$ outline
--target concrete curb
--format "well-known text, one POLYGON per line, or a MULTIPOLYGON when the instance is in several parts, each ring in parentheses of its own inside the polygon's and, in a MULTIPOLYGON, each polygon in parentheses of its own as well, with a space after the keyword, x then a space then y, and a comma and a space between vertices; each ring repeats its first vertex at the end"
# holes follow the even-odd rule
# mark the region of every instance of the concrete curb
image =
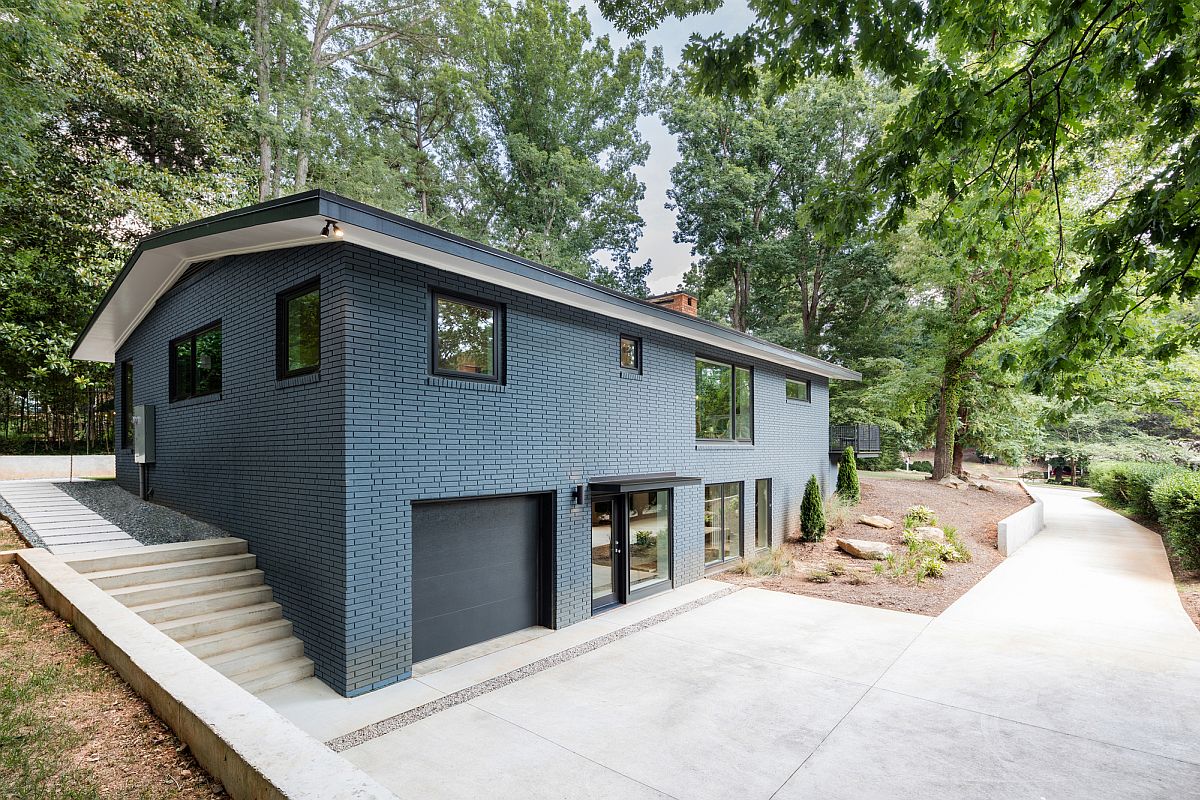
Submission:
POLYGON ((1033 496, 1024 482, 1018 479, 1019 485, 1033 503, 997 523, 997 548, 1002 555, 1009 556, 1032 538, 1044 528, 1044 505, 1041 500, 1033 496))
POLYGON ((229 795, 237 800, 293 798, 364 800, 396 800, 393 794, 262 702, 215 671, 43 548, 16 551, 15 557, 47 605, 79 632, 190 748, 200 764, 222 783, 229 795))
POLYGON ((5 550, 0 552, 0 564, 6 564, 16 562, 16 554, 21 551, 17 550, 5 550))

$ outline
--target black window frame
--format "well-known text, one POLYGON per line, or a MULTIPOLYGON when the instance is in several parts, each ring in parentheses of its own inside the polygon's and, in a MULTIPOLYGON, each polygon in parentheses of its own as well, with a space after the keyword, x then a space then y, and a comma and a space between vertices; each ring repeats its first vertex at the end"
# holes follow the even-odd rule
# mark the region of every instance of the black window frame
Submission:
POLYGON ((278 293, 276 297, 276 377, 280 380, 318 372, 321 364, 320 350, 321 334, 320 292, 321 284, 319 277, 278 293), (293 300, 313 292, 318 291, 318 318, 317 333, 318 355, 317 364, 293 370, 288 369, 289 359, 288 349, 289 341, 289 332, 288 328, 289 318, 287 305, 293 300))
POLYGON ((429 294, 429 333, 428 340, 429 352, 428 367, 431 375, 455 379, 497 384, 505 384, 506 377, 506 305, 500 302, 440 289, 430 289, 429 294), (442 368, 438 364, 439 343, 438 328, 438 303, 439 299, 491 310, 493 319, 492 359, 495 375, 485 375, 480 373, 464 372, 442 368))
POLYGON ((811 403, 811 380, 799 378, 785 377, 785 401, 793 403, 811 403), (802 384, 805 388, 805 398, 799 399, 788 397, 787 391, 790 384, 802 384))
MULTIPOLYGON (((220 395, 223 390, 223 351, 222 355, 222 374, 217 388, 201 393, 196 391, 197 382, 196 367, 196 339, 200 336, 215 330, 221 331, 221 319, 212 322, 183 335, 170 340, 169 345, 168 363, 169 371, 169 394, 170 402, 174 403, 199 397, 207 397, 213 395, 220 395), (192 391, 186 395, 180 395, 177 390, 176 345, 189 339, 191 346, 190 358, 192 391)), ((224 342, 222 336, 222 352, 224 342)))
POLYGON ((643 364, 643 341, 641 337, 634 336, 626 334, 620 334, 619 338, 618 359, 619 365, 621 369, 642 374, 643 364), (634 344, 635 360, 635 365, 631 367, 625 365, 623 361, 624 351, 624 344, 627 340, 634 344))
MULTIPOLYGON (((723 488, 720 496, 721 520, 720 529, 721 557, 715 560, 704 562, 704 569, 719 568, 733 561, 745 558, 747 537, 744 524, 745 518, 745 481, 718 481, 703 485, 705 496, 710 487, 718 486, 723 488), (736 554, 725 553, 726 534, 725 515, 726 498, 737 496, 739 536, 739 548, 736 554), (724 487, 736 486, 736 493, 726 493, 724 487)), ((703 502, 707 502, 706 495, 703 502)))
MULTIPOLYGON (((694 358, 695 362, 705 362, 729 368, 731 377, 730 386, 731 391, 729 408, 730 436, 721 438, 700 437, 698 430, 696 440, 702 442, 723 443, 721 442, 750 444, 754 444, 754 407, 755 391, 754 368, 748 365, 698 354, 694 358), (748 401, 749 437, 739 437, 737 432, 739 416, 736 412, 737 404, 737 374, 740 369, 748 374, 749 394, 748 401)), ((697 416, 700 409, 696 408, 697 416)))
POLYGON ((121 416, 122 420, 121 445, 122 449, 132 449, 134 440, 133 425, 133 365, 131 360, 123 360, 120 365, 121 397, 121 416))
POLYGON ((754 545, 757 550, 771 549, 773 518, 772 508, 773 504, 773 478, 757 478, 754 483, 755 501, 755 516, 754 545), (760 488, 765 485, 766 489, 765 527, 766 545, 758 545, 759 536, 760 488))

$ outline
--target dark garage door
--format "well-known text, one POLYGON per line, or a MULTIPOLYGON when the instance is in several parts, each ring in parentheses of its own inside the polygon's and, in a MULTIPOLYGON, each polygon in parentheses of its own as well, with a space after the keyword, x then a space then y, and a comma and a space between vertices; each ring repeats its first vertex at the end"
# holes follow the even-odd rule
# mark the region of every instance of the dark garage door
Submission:
POLYGON ((520 496, 413 505, 413 598, 414 662, 521 629, 539 624, 539 541, 541 500, 535 496, 520 496))

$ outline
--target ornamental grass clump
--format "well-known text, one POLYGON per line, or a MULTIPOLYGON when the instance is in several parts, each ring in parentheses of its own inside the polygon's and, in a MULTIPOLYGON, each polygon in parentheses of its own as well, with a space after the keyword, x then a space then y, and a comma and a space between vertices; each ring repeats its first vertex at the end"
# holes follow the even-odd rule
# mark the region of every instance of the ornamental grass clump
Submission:
POLYGON ((860 500, 860 485, 853 447, 848 446, 844 450, 837 475, 836 494, 845 501, 851 504, 857 504, 860 500))

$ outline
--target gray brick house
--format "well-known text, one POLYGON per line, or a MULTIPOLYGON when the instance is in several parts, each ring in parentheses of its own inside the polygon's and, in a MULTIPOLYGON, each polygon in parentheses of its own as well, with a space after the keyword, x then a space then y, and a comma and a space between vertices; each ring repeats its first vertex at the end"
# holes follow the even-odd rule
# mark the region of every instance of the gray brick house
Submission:
POLYGON ((407 678, 415 661, 529 626, 566 627, 616 604, 682 585, 765 547, 796 529, 804 483, 813 474, 828 488, 836 468, 829 455, 828 382, 859 379, 857 373, 697 318, 689 295, 639 300, 324 191, 312 191, 190 223, 150 236, 139 245, 75 345, 73 357, 117 365, 118 483, 247 539, 321 679, 345 695, 359 694, 407 678), (134 407, 154 408, 153 463, 135 463, 131 422, 134 407))

